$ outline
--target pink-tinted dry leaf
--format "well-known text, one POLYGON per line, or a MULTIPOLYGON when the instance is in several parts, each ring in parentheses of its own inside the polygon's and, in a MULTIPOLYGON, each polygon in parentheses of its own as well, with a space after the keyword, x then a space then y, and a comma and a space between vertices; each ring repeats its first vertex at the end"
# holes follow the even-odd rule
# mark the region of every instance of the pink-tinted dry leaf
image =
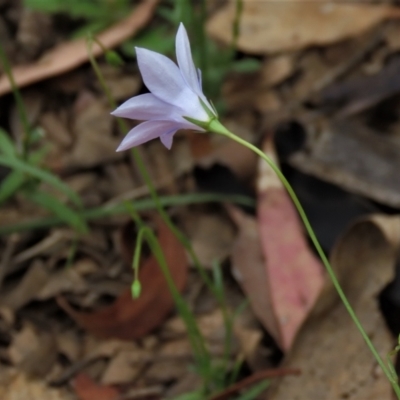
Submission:
POLYGON ((73 388, 76 394, 80 400, 116 400, 120 399, 120 393, 115 387, 109 386, 100 385, 93 381, 87 374, 81 373, 75 377, 72 383, 73 388))
MULTIPOLYGON (((297 332, 314 303, 323 285, 323 269, 320 262, 308 247, 304 230, 295 208, 288 194, 272 170, 264 161, 260 159, 260 172, 258 180, 258 216, 261 244, 266 262, 266 268, 268 280, 268 290, 270 294, 273 309, 277 320, 279 331, 279 343, 283 350, 288 350, 292 344, 297 332)), ((268 138, 263 149, 272 159, 276 159, 272 144, 268 138)))
MULTIPOLYGON (((14 79, 18 87, 23 87, 50 77, 53 77, 74 69, 88 61, 88 52, 85 38, 63 43, 47 52, 36 62, 32 64, 17 66, 12 69, 14 79)), ((158 0, 143 0, 127 18, 117 23, 97 36, 99 40, 105 47, 109 49, 114 47, 135 34, 146 25, 152 16, 158 0)), ((4 74, 0 76, 0 95, 7 93, 12 89, 8 77, 4 74)), ((96 43, 93 47, 93 52, 94 56, 102 55, 103 51, 96 43)))
MULTIPOLYGON (((278 378, 272 382, 268 396, 268 400, 336 399, 359 400, 386 400, 395 399, 390 383, 378 365, 340 299, 331 281, 327 278, 323 289, 313 309, 302 326, 290 351, 285 357, 285 367, 298 367, 302 373, 300 377, 290 377, 278 378)), ((376 214, 354 221, 342 235, 332 249, 330 261, 343 290, 360 322, 372 341, 378 354, 385 360, 390 351, 394 348, 394 339, 386 325, 380 308, 378 299, 383 288, 393 281, 400 243, 400 216, 389 216, 376 214)))
POLYGON ((277 319, 272 307, 270 294, 268 289, 269 285, 267 272, 265 266, 265 261, 262 250, 258 231, 257 220, 252 216, 247 215, 238 208, 228 205, 227 209, 231 217, 237 226, 239 231, 232 250, 232 264, 234 276, 246 294, 249 300, 254 313, 258 319, 276 341, 280 343, 280 331, 278 325, 277 319))
MULTIPOLYGON (((58 297, 58 304, 83 328, 94 335, 101 338, 119 338, 125 340, 137 339, 145 335, 160 325, 165 319, 174 307, 174 303, 166 282, 155 257, 151 255, 141 266, 139 277, 142 285, 142 292, 139 298, 134 300, 129 289, 122 293, 113 304, 94 312, 81 312, 73 309, 63 297, 58 297)), ((160 219, 158 225, 158 238, 172 277, 178 289, 183 290, 187 280, 187 260, 185 251, 181 244, 160 219)), ((134 242, 134 236, 131 241, 133 250, 134 242)))

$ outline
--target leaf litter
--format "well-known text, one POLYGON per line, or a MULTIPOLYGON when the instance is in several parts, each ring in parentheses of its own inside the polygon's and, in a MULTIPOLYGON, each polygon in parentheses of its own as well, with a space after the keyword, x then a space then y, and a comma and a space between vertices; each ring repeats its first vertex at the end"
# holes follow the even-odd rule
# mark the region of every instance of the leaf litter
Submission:
MULTIPOLYGON (((227 75, 222 92, 227 106, 226 125, 242 137, 256 144, 269 143, 265 151, 277 158, 295 187, 318 231, 351 300, 383 357, 394 347, 394 337, 387 329, 376 300, 382 290, 394 277, 399 185, 396 178, 399 129, 397 70, 399 11, 394 5, 329 2, 301 3, 245 2, 239 46, 240 54, 256 55, 262 62, 259 70, 245 75, 234 72, 227 75), (330 230, 326 211, 315 193, 328 192, 328 184, 341 189, 348 200, 336 204, 343 214, 330 230), (372 211, 380 213, 354 220, 355 216, 372 211), (277 150, 274 154, 270 140, 273 135, 277 150)), ((311 398, 390 399, 390 389, 352 325, 325 276, 282 186, 248 151, 220 138, 181 132, 169 154, 156 142, 139 149, 159 190, 174 196, 197 189, 257 194, 257 211, 213 204, 170 208, 170 212, 190 239, 203 263, 209 268, 218 260, 224 274, 225 296, 230 310, 237 310, 247 298, 250 303, 235 320, 229 367, 238 359, 244 362, 236 383, 213 396, 218 400, 247 391, 249 383, 275 375, 266 399, 311 398)), ((26 231, 2 238, 0 260, 2 293, 0 299, 0 398, 62 399, 171 398, 196 390, 202 384, 191 368, 193 357, 183 323, 177 316, 155 261, 149 256, 142 261, 143 298, 133 302, 129 290, 132 280, 131 259, 135 233, 126 216, 122 215, 93 220, 89 235, 77 238, 69 227, 26 231)), ((28 31, 19 31, 19 46, 29 50, 14 59, 14 70, 31 124, 40 126, 45 136, 37 142, 49 147, 42 164, 56 173, 80 194, 84 207, 90 208, 147 195, 140 174, 129 155, 113 152, 120 139, 97 81, 87 65, 87 54, 82 40, 47 45, 42 36, 30 37, 38 42, 27 47, 28 31)), ((159 221, 158 231, 179 287, 195 315, 213 358, 218 360, 223 353, 224 322, 215 300, 192 269, 186 253, 159 221)), ((144 1, 124 20, 99 37, 107 47, 113 47, 145 26, 160 23, 153 15, 157 1, 144 1)), ((141 83, 132 65, 117 68, 108 66, 100 59, 100 67, 109 82, 113 96, 120 102, 142 90, 141 83)), ((19 194, 0 208, 2 224, 23 222, 46 214, 19 194)), ((232 2, 210 11, 208 30, 221 43, 229 43, 232 2)), ((0 119, 17 140, 23 132, 15 106, 8 97, 3 97, 0 119)), ((9 17, 7 12, 0 19, 7 55, 16 50, 16 39, 1 22, 9 17)), ((0 93, 5 94, 11 89, 5 76, 0 77, 0 93)), ((18 16, 21 26, 37 23, 26 16, 18 16)))

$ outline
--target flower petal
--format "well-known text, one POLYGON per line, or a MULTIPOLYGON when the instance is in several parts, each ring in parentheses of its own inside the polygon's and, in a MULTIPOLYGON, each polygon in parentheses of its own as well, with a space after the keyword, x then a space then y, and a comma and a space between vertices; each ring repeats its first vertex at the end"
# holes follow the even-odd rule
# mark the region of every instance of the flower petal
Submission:
POLYGON ((128 100, 121 105, 114 111, 111 114, 115 116, 139 120, 168 120, 179 119, 180 114, 179 109, 161 100, 152 94, 150 93, 139 95, 128 100))
MULTIPOLYGON (((148 89, 157 97, 165 102, 172 104, 171 100, 180 97, 183 91, 187 90, 187 85, 183 78, 179 69, 173 61, 161 54, 142 48, 136 48, 136 52, 140 71, 144 82, 148 89)), ((180 106, 179 102, 176 106, 180 106)))
POLYGON ((191 51, 190 44, 186 30, 183 24, 181 23, 178 30, 176 37, 176 55, 178 64, 184 79, 194 92, 198 95, 202 94, 197 73, 196 68, 193 61, 191 51))
POLYGON ((190 43, 188 37, 187 32, 182 22, 178 30, 176 37, 176 51, 177 61, 183 77, 188 86, 200 97, 207 106, 212 113, 213 109, 209 102, 203 93, 202 88, 202 83, 201 70, 196 68, 194 64, 191 52, 190 43))
POLYGON ((179 124, 175 122, 167 121, 146 121, 133 128, 125 137, 117 149, 117 151, 122 151, 139 145, 156 138, 164 134, 174 132, 180 128, 179 124))
POLYGON ((202 72, 198 67, 197 71, 198 79, 201 92, 202 90, 202 72))
POLYGON ((145 84, 154 96, 165 102, 175 106, 181 110, 181 115, 187 116, 202 121, 208 121, 208 117, 199 100, 199 96, 189 87, 183 78, 181 72, 175 63, 166 57, 150 50, 140 48, 136 48, 139 68, 145 84))
POLYGON ((160 136, 160 139, 163 145, 169 150, 171 149, 173 141, 173 137, 176 131, 175 132, 171 132, 165 133, 160 136))

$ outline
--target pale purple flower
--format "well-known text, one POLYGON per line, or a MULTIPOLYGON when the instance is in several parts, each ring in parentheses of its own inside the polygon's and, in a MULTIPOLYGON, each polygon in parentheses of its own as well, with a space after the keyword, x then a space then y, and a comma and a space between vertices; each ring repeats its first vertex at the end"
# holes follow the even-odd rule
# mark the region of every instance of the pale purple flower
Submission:
POLYGON ((195 68, 192 57, 188 35, 181 22, 176 37, 176 55, 178 66, 168 58, 158 53, 142 48, 136 48, 138 64, 144 82, 151 93, 139 95, 128 100, 116 109, 112 114, 116 116, 139 120, 147 120, 131 130, 124 138, 117 151, 125 150, 159 137, 161 141, 169 150, 171 148, 174 134, 181 129, 190 129, 204 132, 205 128, 188 121, 185 117, 199 122, 200 125, 206 126, 216 115, 214 109, 203 94, 201 84, 201 72, 195 68))

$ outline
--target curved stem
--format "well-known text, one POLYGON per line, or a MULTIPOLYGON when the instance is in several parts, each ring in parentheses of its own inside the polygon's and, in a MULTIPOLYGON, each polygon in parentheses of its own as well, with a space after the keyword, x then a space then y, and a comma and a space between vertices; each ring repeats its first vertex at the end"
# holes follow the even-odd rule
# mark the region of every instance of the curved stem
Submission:
POLYGON ((277 165, 262 151, 255 146, 226 129, 218 120, 212 120, 209 125, 209 131, 223 135, 250 149, 264 160, 274 171, 284 186, 292 200, 315 247, 339 296, 353 321, 382 370, 390 382, 395 393, 398 399, 400 399, 400 388, 398 382, 394 378, 371 341, 354 311, 341 287, 334 271, 317 238, 305 212, 297 196, 292 187, 277 165))
POLYGON ((144 240, 146 240, 150 247, 153 255, 156 257, 158 264, 165 279, 169 290, 180 314, 186 326, 189 340, 191 344, 198 368, 204 379, 206 388, 211 378, 211 357, 207 348, 205 340, 199 329, 195 317, 177 288, 166 261, 164 253, 156 235, 143 221, 130 202, 125 204, 132 218, 139 228, 136 244, 136 249, 133 260, 133 267, 135 275, 134 283, 138 282, 138 275, 140 259, 140 255, 144 240))

